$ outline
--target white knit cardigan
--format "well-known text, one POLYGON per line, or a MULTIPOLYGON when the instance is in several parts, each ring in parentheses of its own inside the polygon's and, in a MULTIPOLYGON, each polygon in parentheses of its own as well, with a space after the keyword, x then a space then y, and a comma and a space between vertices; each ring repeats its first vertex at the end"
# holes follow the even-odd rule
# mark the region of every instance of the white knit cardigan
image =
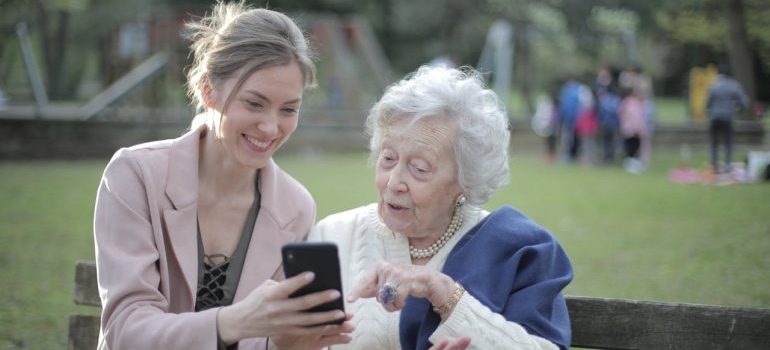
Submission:
MULTIPOLYGON (((311 231, 307 240, 316 241, 329 241, 337 244, 339 251, 344 295, 350 292, 357 281, 381 261, 397 264, 411 264, 408 240, 404 236, 392 232, 381 221, 377 213, 377 203, 331 215, 320 221, 311 231)), ((452 313, 436 330, 429 339, 434 344, 441 340, 468 336, 472 337, 469 349, 557 349, 556 345, 545 339, 530 334, 519 324, 505 320, 501 315, 493 312, 466 291, 452 313)), ((345 349, 401 349, 399 338, 399 312, 388 313, 375 299, 358 299, 353 304, 345 302, 346 311, 353 314, 352 322, 356 325, 351 344, 331 346, 332 350, 345 349)), ((425 266, 438 271, 442 269, 449 253, 464 235, 487 215, 487 211, 466 205, 463 209, 464 220, 460 229, 432 259, 425 266)))

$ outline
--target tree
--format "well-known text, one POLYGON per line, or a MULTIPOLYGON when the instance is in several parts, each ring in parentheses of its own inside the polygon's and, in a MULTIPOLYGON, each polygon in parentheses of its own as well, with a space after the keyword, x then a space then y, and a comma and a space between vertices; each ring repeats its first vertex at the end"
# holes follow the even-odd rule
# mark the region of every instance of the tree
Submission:
POLYGON ((735 78, 739 81, 746 91, 751 102, 756 100, 755 78, 753 59, 753 55, 749 46, 749 41, 744 12, 745 10, 743 0, 730 0, 724 2, 725 11, 729 30, 728 51, 728 55, 730 59, 731 69, 735 78))
POLYGON ((759 91, 756 86, 763 83, 757 76, 757 71, 754 62, 760 62, 766 71, 770 69, 770 11, 765 0, 684 0, 677 2, 667 2, 661 7, 657 16, 657 23, 671 39, 683 44, 705 48, 716 53, 710 63, 716 63, 725 59, 718 57, 723 55, 727 57, 735 77, 744 87, 753 100, 757 99, 759 91))

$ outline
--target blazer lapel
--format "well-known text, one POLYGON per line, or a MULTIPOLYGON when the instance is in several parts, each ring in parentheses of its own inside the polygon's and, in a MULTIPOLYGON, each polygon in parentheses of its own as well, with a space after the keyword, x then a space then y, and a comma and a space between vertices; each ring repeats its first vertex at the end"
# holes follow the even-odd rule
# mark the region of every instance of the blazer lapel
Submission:
POLYGON ((197 251, 197 209, 198 187, 198 164, 199 142, 202 130, 206 128, 202 126, 175 140, 169 151, 168 170, 166 185, 166 194, 174 207, 164 210, 164 215, 168 237, 171 247, 182 272, 190 295, 190 299, 194 304, 197 286, 198 272, 197 251))
POLYGON ((190 297, 190 301, 194 302, 196 293, 198 276, 197 247, 197 228, 196 223, 197 205, 191 205, 180 210, 170 209, 163 210, 167 227, 168 236, 177 262, 183 274, 190 297))

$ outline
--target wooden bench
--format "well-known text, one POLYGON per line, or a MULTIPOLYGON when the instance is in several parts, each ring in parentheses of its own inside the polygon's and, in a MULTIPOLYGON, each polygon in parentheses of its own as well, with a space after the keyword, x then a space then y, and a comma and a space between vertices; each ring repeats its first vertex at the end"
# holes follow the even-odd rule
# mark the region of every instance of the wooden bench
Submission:
MULTIPOLYGON (((770 309, 668 303, 572 296, 567 296, 567 303, 572 325, 572 347, 603 349, 760 349, 770 347, 770 309)), ((98 345, 99 317, 87 315, 70 315, 68 350, 93 349, 98 345)), ((76 264, 74 298, 76 304, 100 307, 100 302, 97 289, 95 262, 80 261, 76 264)))

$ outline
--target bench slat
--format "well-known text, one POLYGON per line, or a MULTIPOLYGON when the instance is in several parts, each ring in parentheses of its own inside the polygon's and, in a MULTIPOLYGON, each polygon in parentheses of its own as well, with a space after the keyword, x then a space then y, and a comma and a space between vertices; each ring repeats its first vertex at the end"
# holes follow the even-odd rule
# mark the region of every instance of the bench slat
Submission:
POLYGON ((98 292, 96 268, 94 261, 78 261, 76 264, 75 279, 75 284, 73 294, 74 302, 79 305, 97 306, 101 306, 101 301, 98 292))
POLYGON ((83 350, 87 349, 92 350, 97 348, 98 342, 100 320, 99 316, 83 315, 70 315, 69 324, 68 350, 83 350))
POLYGON ((567 301, 573 332, 572 345, 577 347, 619 349, 674 348, 719 348, 752 349, 765 348, 770 342, 770 309, 765 309, 654 302, 570 296, 567 301))

